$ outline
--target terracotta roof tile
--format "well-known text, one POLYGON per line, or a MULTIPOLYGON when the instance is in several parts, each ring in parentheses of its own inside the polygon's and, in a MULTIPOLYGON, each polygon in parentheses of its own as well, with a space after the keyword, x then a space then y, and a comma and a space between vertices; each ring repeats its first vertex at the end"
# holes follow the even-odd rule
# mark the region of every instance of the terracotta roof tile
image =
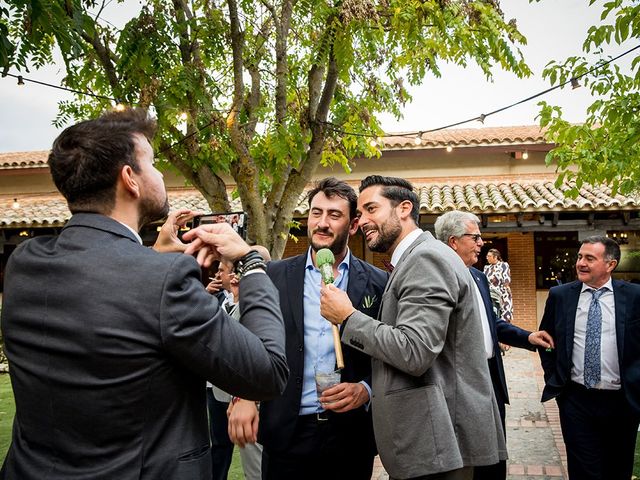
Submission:
MULTIPOLYGON (((471 211, 475 213, 507 213, 553 211, 631 210, 640 207, 640 197, 619 195, 611 196, 610 188, 602 186, 598 187, 586 185, 581 188, 579 196, 574 200, 563 196, 570 186, 556 188, 552 180, 535 179, 530 181, 522 180, 517 182, 499 181, 430 183, 426 182, 415 185, 420 201, 420 213, 425 214, 439 214, 449 210, 456 209, 471 211)), ((0 227, 34 227, 61 226, 71 217, 64 200, 58 193, 24 196, 19 197, 20 208, 12 209, 13 196, 0 196, 0 227)), ((209 207, 200 193, 192 189, 169 190, 171 209, 186 208, 208 212, 209 207)), ((308 209, 304 192, 300 197, 294 213, 298 216, 306 216, 308 209)), ((231 210, 241 210, 241 205, 237 198, 232 203, 231 210)))
MULTIPOLYGON (((544 137, 542 129, 535 125, 523 126, 495 127, 479 128, 451 129, 422 134, 422 144, 418 146, 414 142, 415 134, 394 133, 384 139, 386 149, 408 149, 441 148, 448 146, 487 146, 533 144, 548 144, 544 137)), ((45 167, 47 163, 47 158, 49 151, 33 151, 29 152, 12 152, 0 153, 0 169, 45 167)))
POLYGON ((452 129, 422 134, 420 146, 415 144, 415 132, 405 134, 399 133, 384 137, 384 149, 391 150, 438 148, 449 146, 488 146, 534 144, 550 144, 544 137, 544 131, 534 124, 530 126, 517 126, 482 128, 452 129))
POLYGON ((47 158, 50 151, 31 151, 27 152, 14 152, 0 153, 0 169, 11 169, 34 168, 41 168, 47 166, 47 158))

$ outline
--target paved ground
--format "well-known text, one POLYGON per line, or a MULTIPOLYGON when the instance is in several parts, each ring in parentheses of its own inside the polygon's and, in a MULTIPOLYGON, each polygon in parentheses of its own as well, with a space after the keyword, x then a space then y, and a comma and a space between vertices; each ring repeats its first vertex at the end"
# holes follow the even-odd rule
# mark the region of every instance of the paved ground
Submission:
MULTIPOLYGON (((554 401, 543 404, 539 401, 544 383, 538 355, 523 349, 511 348, 504 357, 504 361, 511 402, 507 407, 507 442, 509 454, 508 467, 508 480, 566 480, 566 454, 561 434, 557 409, 554 401)), ((377 458, 372 480, 387 480, 388 476, 377 458)))

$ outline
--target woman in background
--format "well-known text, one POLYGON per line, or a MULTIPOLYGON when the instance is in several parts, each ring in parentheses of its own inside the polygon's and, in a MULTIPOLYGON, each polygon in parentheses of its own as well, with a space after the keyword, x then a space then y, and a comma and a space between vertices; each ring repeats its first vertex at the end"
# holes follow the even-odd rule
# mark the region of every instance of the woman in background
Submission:
POLYGON ((513 318, 513 301, 510 287, 511 277, 509 264, 502 260, 500 252, 496 249, 490 249, 487 254, 486 258, 488 263, 484 268, 484 272, 488 279, 492 295, 499 299, 499 309, 498 316, 507 322, 511 323, 513 318))

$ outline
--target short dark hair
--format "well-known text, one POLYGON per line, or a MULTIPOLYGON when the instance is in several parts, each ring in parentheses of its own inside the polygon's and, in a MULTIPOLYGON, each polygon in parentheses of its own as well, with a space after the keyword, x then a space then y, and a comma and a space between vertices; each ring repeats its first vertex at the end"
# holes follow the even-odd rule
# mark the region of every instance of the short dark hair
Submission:
POLYGON ((394 207, 400 203, 407 200, 412 203, 412 207, 411 216, 417 226, 419 226, 419 200, 412 184, 408 181, 404 179, 395 177, 389 177, 378 175, 370 175, 362 180, 358 191, 361 192, 367 188, 374 186, 382 186, 382 195, 389 200, 394 207))
POLYGON ((307 195, 307 199, 310 209, 312 200, 321 191, 327 198, 331 198, 337 196, 348 201, 349 205, 349 218, 353 220, 356 216, 357 206, 357 195, 354 189, 345 182, 334 177, 328 177, 315 182, 313 189, 310 190, 307 195))
POLYGON ((607 261, 615 260, 618 264, 620 263, 621 253, 620 247, 616 241, 610 238, 603 235, 594 235, 585 238, 581 241, 581 245, 587 244, 593 244, 602 243, 605 248, 604 256, 607 261))
POLYGON ((139 166, 136 159, 134 137, 135 133, 143 135, 150 141, 155 133, 156 123, 148 117, 146 110, 139 108, 133 108, 122 111, 111 111, 95 119, 84 121, 65 129, 54 142, 48 158, 48 163, 54 183, 65 198, 72 213, 83 212, 94 212, 109 214, 115 205, 115 190, 118 175, 124 165, 129 165, 134 171, 139 172, 139 166))

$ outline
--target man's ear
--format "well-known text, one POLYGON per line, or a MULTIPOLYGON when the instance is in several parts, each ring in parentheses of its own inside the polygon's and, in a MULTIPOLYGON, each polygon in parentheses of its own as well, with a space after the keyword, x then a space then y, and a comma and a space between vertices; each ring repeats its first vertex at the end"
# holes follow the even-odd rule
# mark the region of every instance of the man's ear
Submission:
POLYGON ((135 198, 140 198, 140 187, 139 183, 135 177, 135 173, 130 165, 124 165, 120 172, 119 179, 121 182, 124 189, 128 192, 135 198))
POLYGON ((412 202, 408 200, 404 200, 398 205, 400 208, 400 218, 405 219, 411 216, 411 213, 413 209, 413 204, 412 202))
POLYGON ((357 232, 359 223, 359 219, 357 216, 350 221, 349 230, 349 232, 348 232, 350 236, 354 235, 357 232))

